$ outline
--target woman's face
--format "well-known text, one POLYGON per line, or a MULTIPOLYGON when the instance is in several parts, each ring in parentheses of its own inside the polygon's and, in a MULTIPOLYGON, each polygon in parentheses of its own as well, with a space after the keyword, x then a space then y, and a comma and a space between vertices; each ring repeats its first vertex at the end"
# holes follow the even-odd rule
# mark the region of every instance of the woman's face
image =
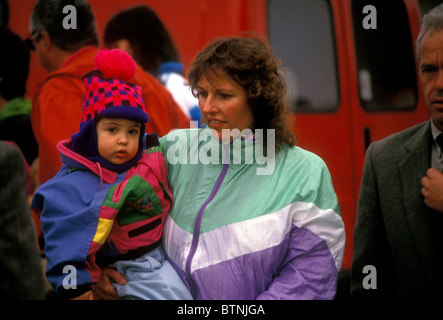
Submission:
POLYGON ((254 120, 252 112, 250 108, 247 104, 247 97, 245 89, 233 80, 222 70, 216 70, 216 73, 212 72, 208 78, 203 74, 198 81, 196 89, 197 89, 199 105, 203 118, 208 126, 217 132, 220 141, 223 137, 223 128, 228 130, 224 132, 230 137, 234 136, 229 132, 234 129, 238 129, 240 132, 247 128, 252 129, 254 120))

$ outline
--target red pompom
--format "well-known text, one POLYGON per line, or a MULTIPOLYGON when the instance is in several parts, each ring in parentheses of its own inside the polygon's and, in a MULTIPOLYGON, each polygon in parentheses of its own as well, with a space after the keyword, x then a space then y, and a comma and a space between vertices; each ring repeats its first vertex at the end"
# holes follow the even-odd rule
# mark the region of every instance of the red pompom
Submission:
POLYGON ((98 69, 102 72, 105 78, 117 78, 122 80, 126 82, 130 80, 134 75, 136 70, 136 66, 131 56, 122 50, 116 49, 109 50, 105 49, 98 52, 95 59, 95 64, 98 69))

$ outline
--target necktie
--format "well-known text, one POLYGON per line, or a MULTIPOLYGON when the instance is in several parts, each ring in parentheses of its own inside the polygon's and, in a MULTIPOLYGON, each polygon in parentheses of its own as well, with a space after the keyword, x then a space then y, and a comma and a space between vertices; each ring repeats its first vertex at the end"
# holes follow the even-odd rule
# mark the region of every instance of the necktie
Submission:
POLYGON ((441 134, 439 134, 435 139, 436 143, 439 145, 440 149, 438 154, 438 158, 443 169, 443 161, 442 157, 443 145, 443 133, 441 134))
POLYGON ((443 133, 442 133, 438 135, 435 140, 436 140, 437 144, 439 145, 441 150, 443 150, 443 133))

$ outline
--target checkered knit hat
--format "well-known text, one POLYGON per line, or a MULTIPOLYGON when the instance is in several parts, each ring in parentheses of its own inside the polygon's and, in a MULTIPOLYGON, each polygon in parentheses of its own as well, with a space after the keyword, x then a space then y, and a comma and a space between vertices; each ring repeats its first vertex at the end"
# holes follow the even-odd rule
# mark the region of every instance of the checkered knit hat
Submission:
POLYGON ((105 117, 107 118, 112 117, 125 118, 137 121, 143 124, 148 121, 148 117, 145 111, 142 95, 141 88, 128 82, 133 77, 136 68, 133 59, 126 52, 116 49, 111 50, 103 50, 99 51, 95 59, 97 69, 86 74, 82 78, 86 89, 86 93, 82 108, 82 123, 98 117, 100 118, 105 117))
POLYGON ((82 116, 79 131, 71 136, 72 145, 71 148, 76 152, 94 162, 98 162, 104 167, 118 172, 126 170, 140 158, 143 147, 143 142, 144 134, 140 134, 139 149, 137 156, 129 162, 123 166, 117 166, 109 163, 99 155, 96 128, 97 121, 102 118, 123 118, 141 122, 141 133, 145 132, 145 124, 149 119, 146 113, 142 96, 141 87, 127 82, 132 78, 135 73, 136 67, 134 62, 130 55, 123 51, 115 49, 113 50, 103 50, 99 51, 95 59, 96 69, 84 75, 82 79, 86 89, 86 94, 82 106, 82 116))

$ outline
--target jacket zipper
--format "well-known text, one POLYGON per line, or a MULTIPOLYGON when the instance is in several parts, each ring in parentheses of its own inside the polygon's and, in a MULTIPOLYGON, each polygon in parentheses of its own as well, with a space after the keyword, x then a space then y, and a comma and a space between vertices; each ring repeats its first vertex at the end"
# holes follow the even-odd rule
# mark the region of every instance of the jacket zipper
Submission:
POLYGON ((192 261, 197 249, 199 241, 199 237, 202 219, 207 206, 213 199, 218 192, 223 182, 229 168, 229 163, 224 163, 222 169, 222 170, 218 177, 212 190, 209 196, 200 208, 196 217, 194 224, 193 237, 190 250, 188 256, 186 260, 185 269, 186 273, 188 276, 189 283, 191 287, 191 292, 194 297, 195 291, 195 287, 194 283, 191 278, 191 267, 192 261))

